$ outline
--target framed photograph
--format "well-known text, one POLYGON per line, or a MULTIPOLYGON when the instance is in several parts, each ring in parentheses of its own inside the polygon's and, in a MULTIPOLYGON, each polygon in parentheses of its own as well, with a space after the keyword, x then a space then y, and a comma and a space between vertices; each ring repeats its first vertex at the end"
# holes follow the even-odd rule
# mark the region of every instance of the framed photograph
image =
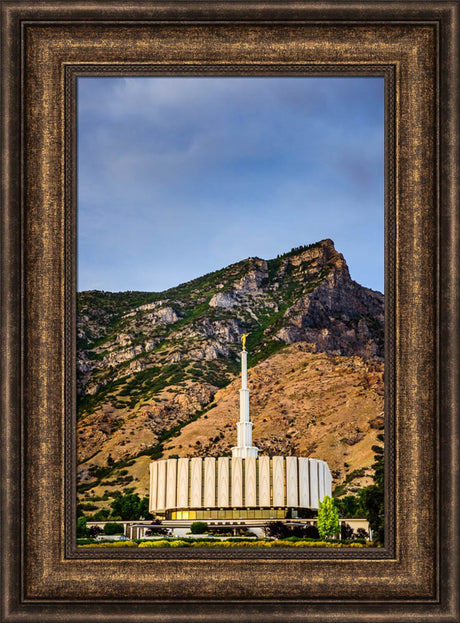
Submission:
POLYGON ((458 2, 236 4, 232 2, 36 3, 3 2, 2 402, 2 620, 234 620, 289 621, 460 620, 458 597, 458 276, 458 2), (347 521, 382 497, 359 540, 325 529, 317 515, 332 494, 347 521), (82 539, 99 526, 106 532, 106 543, 82 539), (125 540, 111 539, 109 524, 125 531, 125 540), (307 530, 320 530, 325 539, 308 540, 307 530), (201 543, 187 533, 205 530, 201 543), (261 533, 275 523, 283 533, 261 533))
MULTIPOLYGON (((77 293, 77 545, 106 547, 115 539, 142 538, 141 547, 274 547, 275 535, 287 547, 376 547, 384 545, 383 445, 384 437, 384 284, 385 75, 316 76, 313 68, 304 67, 291 76, 239 75, 96 77, 79 73, 70 101, 77 101, 77 293), (336 509, 326 536, 318 503, 334 494, 336 509)), ((388 108, 395 90, 387 84, 388 108)), ((387 222, 395 221, 390 202, 387 222)), ((393 144, 389 133, 387 157, 393 144)))

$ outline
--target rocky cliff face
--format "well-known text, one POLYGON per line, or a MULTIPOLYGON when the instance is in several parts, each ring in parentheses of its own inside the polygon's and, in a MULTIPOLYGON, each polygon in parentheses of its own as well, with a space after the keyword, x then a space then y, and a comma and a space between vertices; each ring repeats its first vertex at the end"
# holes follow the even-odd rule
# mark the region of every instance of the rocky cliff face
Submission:
MULTIPOLYGON (((309 350, 332 357, 359 357, 365 366, 383 361, 383 295, 363 287, 351 280, 346 262, 330 239, 297 249, 271 260, 250 258, 162 293, 109 293, 96 291, 79 293, 78 306, 78 350, 77 383, 79 399, 78 447, 82 488, 98 483, 103 469, 112 461, 119 462, 164 451, 163 442, 192 421, 203 421, 218 391, 228 386, 239 372, 240 335, 248 333, 249 366, 268 360, 277 352, 281 358, 288 345, 309 343, 309 350)), ((276 447, 269 434, 265 442, 267 452, 276 447)))

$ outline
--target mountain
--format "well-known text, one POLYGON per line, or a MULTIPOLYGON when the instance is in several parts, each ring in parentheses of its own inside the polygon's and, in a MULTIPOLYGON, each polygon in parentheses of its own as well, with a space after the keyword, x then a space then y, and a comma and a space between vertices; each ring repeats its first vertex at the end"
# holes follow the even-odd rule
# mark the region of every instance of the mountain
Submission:
POLYGON ((336 485, 352 485, 355 478, 370 477, 373 439, 383 426, 383 346, 384 296, 351 280, 347 264, 330 239, 290 251, 269 261, 252 257, 161 293, 86 291, 78 294, 78 360, 77 364, 79 489, 82 501, 126 485, 145 493, 148 461, 161 456, 189 456, 226 454, 234 443, 236 432, 240 335, 250 332, 248 343, 255 442, 264 454, 289 453, 317 456, 330 461, 336 485))

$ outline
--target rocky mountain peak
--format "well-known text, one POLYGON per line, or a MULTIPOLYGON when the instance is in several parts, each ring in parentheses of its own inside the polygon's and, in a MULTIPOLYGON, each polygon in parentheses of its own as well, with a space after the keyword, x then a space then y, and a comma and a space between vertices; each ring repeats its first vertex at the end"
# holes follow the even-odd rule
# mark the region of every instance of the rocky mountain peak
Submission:
MULTIPOLYGON (((281 413, 286 425, 286 439, 294 439, 288 410, 277 403, 278 382, 281 387, 289 374, 294 374, 292 387, 286 397, 307 391, 293 371, 299 366, 298 355, 307 353, 301 368, 320 361, 339 379, 338 368, 348 371, 347 358, 355 358, 353 368, 357 383, 374 383, 374 372, 382 373, 384 310, 383 295, 366 288, 351 279, 345 259, 329 238, 313 244, 298 247, 269 260, 251 257, 163 292, 83 292, 78 295, 77 344, 78 349, 77 376, 79 428, 80 483, 85 487, 95 480, 99 468, 106 468, 109 455, 119 461, 140 460, 161 456, 163 439, 171 439, 182 426, 193 421, 207 422, 207 413, 214 413, 212 405, 239 375, 241 335, 248 332, 249 367, 263 376, 264 363, 275 362, 276 376, 273 380, 273 413, 281 413), (284 364, 284 357, 295 359, 284 364)), ((234 442, 222 430, 218 442, 216 436, 191 449, 181 441, 169 451, 177 455, 225 450, 222 444, 234 442)), ((267 452, 285 451, 267 410, 267 430, 263 432, 267 452)), ((314 407, 305 393, 305 427, 314 407)), ((318 392, 322 392, 323 371, 318 371, 318 392)), ((225 409, 221 418, 235 417, 225 409)), ((336 401, 340 405, 344 399, 341 392, 336 401)), ((208 427, 215 430, 215 421, 208 427)), ((258 425, 265 426, 263 417, 258 425)))
MULTIPOLYGON (((250 350, 253 364, 289 344, 297 342, 312 342, 318 352, 383 359, 383 295, 363 287, 351 279, 345 259, 336 249, 331 238, 296 248, 271 260, 252 257, 161 293, 115 293, 92 291, 79 294, 78 344, 79 348, 78 383, 79 394, 90 404, 97 403, 97 396, 107 396, 107 388, 123 386, 132 375, 146 381, 140 384, 147 389, 147 379, 155 380, 154 386, 159 390, 171 380, 165 370, 170 366, 173 378, 179 380, 208 378, 210 362, 215 362, 211 383, 218 387, 225 385, 236 371, 241 334, 250 332, 250 350)), ((130 392, 130 403, 134 405, 136 392, 130 392)))
POLYGON ((337 277, 342 276, 346 279, 350 279, 348 267, 343 255, 335 249, 334 242, 330 239, 325 239, 298 252, 292 255, 286 254, 286 264, 290 264, 294 266, 299 266, 303 264, 308 264, 312 272, 317 271, 319 272, 327 267, 330 273, 337 277))

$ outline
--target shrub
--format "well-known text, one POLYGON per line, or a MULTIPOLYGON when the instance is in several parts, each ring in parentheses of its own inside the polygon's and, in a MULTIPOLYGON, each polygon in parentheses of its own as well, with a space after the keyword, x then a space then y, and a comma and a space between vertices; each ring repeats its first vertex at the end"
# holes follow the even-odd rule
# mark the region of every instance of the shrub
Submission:
POLYGON ((271 538, 280 539, 285 538, 292 535, 292 532, 289 526, 284 523, 280 521, 271 522, 265 526, 264 531, 266 536, 271 538))
POLYGON ((146 536, 159 535, 167 535, 171 532, 170 531, 169 529, 162 526, 160 520, 156 520, 151 523, 150 527, 146 531, 146 536))
POLYGON ((111 512, 107 509, 100 509, 100 510, 96 512, 93 516, 92 520, 95 521, 105 521, 108 517, 110 513, 111 512))
POLYGON ((100 534, 101 534, 103 530, 98 526, 93 526, 89 528, 89 535, 91 538, 95 538, 100 534))
POLYGON ((369 538, 369 535, 367 531, 363 528, 358 528, 356 532, 356 536, 358 539, 362 539, 364 540, 369 538))
POLYGON ((98 543, 84 544, 80 546, 82 547, 105 548, 121 548, 138 547, 137 543, 133 541, 118 541, 116 542, 108 542, 98 543))
POLYGON ((209 525, 205 522, 201 522, 197 521, 199 522, 193 522, 191 525, 190 530, 192 534, 204 534, 207 530, 209 525))
POLYGON ((341 540, 347 540, 352 538, 353 536, 353 529, 345 522, 341 522, 340 532, 340 536, 341 540))
POLYGON ((176 541, 174 541, 170 542, 170 547, 189 547, 190 545, 188 542, 180 540, 176 541))
POLYGON ((224 536, 233 536, 233 532, 228 527, 222 526, 211 526, 207 528, 206 532, 213 535, 224 536))
POLYGON ((97 510, 97 506, 91 503, 84 503, 86 504, 81 504, 80 507, 83 510, 88 511, 97 510))
POLYGON ((156 547, 170 547, 170 545, 169 541, 163 540, 160 540, 156 541, 146 541, 139 543, 139 547, 155 548, 156 547))
POLYGON ((81 547, 101 547, 105 548, 110 547, 120 548, 129 547, 158 548, 170 547, 215 548, 293 548, 352 548, 375 547, 374 543, 370 542, 362 543, 354 541, 351 543, 344 543, 337 541, 322 541, 318 540, 314 541, 299 540, 295 542, 283 540, 263 541, 264 540, 251 542, 245 541, 240 542, 222 541, 210 541, 206 539, 202 539, 189 541, 180 539, 171 540, 145 541, 138 542, 134 541, 124 541, 95 543, 85 539, 81 539, 76 543, 81 547))
POLYGON ((293 541, 302 538, 310 538, 315 539, 319 538, 318 530, 315 525, 310 524, 309 522, 304 525, 297 525, 291 526, 279 521, 272 521, 264 527, 265 536, 276 539, 288 539, 293 541))
POLYGON ((105 524, 104 529, 104 534, 108 535, 123 534, 124 532, 124 528, 122 524, 111 522, 109 522, 105 524))
POLYGON ((308 523, 304 526, 303 533, 304 538, 317 539, 319 538, 319 533, 318 529, 315 525, 308 523))

